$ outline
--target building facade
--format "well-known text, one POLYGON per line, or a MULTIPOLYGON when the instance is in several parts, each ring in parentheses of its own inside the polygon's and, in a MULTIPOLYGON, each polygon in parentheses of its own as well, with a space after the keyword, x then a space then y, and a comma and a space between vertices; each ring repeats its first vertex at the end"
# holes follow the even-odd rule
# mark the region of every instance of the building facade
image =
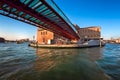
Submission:
POLYGON ((45 30, 41 28, 38 28, 37 33, 37 43, 42 44, 51 44, 52 41, 54 37, 54 34, 52 32, 45 30))
POLYGON ((83 28, 81 28, 77 25, 75 25, 76 30, 78 35, 79 35, 81 41, 82 40, 89 40, 100 39, 101 37, 101 28, 98 26, 94 26, 83 28))
POLYGON ((53 33, 53 32, 39 28, 38 27, 37 34, 37 43, 40 44, 67 44, 69 41, 67 38, 63 37, 53 33))

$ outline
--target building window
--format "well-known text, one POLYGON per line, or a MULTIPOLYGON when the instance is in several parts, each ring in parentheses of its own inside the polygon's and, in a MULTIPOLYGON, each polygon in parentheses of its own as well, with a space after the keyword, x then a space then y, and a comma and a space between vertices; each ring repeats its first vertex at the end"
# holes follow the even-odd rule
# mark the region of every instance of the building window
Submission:
POLYGON ((96 30, 99 32, 99 29, 96 30))
POLYGON ((43 38, 43 42, 45 42, 45 38, 43 38))
POLYGON ((43 35, 45 35, 45 32, 43 32, 43 35))

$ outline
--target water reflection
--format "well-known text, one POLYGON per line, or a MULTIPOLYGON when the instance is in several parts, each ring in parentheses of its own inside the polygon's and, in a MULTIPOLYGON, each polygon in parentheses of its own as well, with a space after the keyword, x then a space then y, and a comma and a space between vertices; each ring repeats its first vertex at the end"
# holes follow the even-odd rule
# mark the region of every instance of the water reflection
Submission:
POLYGON ((37 57, 36 59, 35 66, 34 64, 35 70, 39 73, 40 73, 39 79, 40 78, 42 80, 108 80, 108 79, 100 69, 94 62, 95 60, 100 58, 101 56, 101 50, 100 48, 86 49, 44 49, 38 48, 36 52, 37 57))
POLYGON ((38 70, 42 71, 46 71, 51 69, 55 67, 55 66, 60 64, 69 62, 71 58, 71 61, 73 57, 77 55, 76 53, 80 53, 78 51, 80 50, 70 49, 71 50, 67 49, 56 49, 58 50, 54 49, 42 49, 38 48, 36 51, 36 55, 37 55, 35 68, 38 70))
POLYGON ((104 48, 95 47, 97 48, 88 48, 84 49, 84 53, 88 55, 90 60, 95 61, 101 59, 103 54, 102 55, 103 49, 104 48))
POLYGON ((10 43, 8 44, 0 44, 0 80, 108 80, 102 71, 100 71, 99 67, 95 64, 97 59, 97 64, 99 64, 104 71, 114 79, 111 80, 119 80, 120 78, 120 45, 118 44, 107 44, 105 47, 101 48, 96 48, 76 49, 38 49, 30 47, 29 48, 27 43, 23 44, 10 43), (102 60, 101 58, 102 55, 102 60))

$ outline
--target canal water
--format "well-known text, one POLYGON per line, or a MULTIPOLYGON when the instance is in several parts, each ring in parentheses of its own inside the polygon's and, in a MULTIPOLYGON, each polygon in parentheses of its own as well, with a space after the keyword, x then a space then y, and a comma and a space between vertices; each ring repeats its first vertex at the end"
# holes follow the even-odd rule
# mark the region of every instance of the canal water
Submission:
POLYGON ((98 47, 94 48, 74 49, 44 49, 38 48, 38 49, 30 47, 28 47, 28 43, 21 44, 11 43, 0 43, 0 80, 120 80, 120 45, 118 44, 107 44, 105 47, 101 48, 98 47), (107 78, 109 77, 110 79, 107 78))

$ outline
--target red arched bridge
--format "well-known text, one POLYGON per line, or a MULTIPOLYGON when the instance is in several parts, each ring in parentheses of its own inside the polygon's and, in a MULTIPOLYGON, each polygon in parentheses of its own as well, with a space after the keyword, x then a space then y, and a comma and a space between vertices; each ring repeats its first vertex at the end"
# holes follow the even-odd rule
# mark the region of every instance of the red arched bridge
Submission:
POLYGON ((14 19, 30 24, 41 28, 49 30, 57 34, 65 37, 71 39, 79 39, 78 35, 76 34, 74 26, 70 21, 60 9, 52 0, 0 0, 0 14, 6 16, 7 16, 14 19))

